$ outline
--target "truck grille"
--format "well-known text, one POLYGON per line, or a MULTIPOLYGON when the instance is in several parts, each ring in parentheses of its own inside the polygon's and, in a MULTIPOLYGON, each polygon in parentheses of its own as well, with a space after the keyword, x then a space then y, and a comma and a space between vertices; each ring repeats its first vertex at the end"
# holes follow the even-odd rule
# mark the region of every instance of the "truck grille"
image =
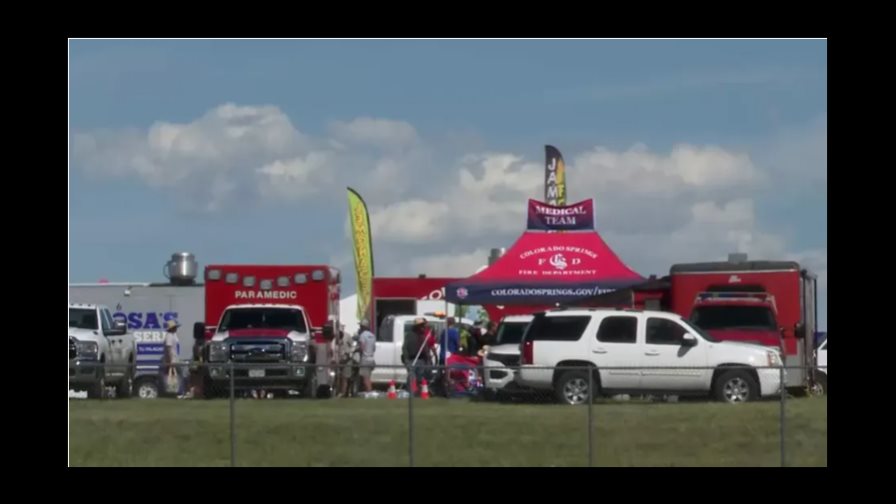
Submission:
POLYGON ((286 360, 286 348, 287 346, 285 341, 238 341, 231 344, 230 351, 231 359, 235 362, 257 362, 261 363, 270 362, 282 362, 286 360))

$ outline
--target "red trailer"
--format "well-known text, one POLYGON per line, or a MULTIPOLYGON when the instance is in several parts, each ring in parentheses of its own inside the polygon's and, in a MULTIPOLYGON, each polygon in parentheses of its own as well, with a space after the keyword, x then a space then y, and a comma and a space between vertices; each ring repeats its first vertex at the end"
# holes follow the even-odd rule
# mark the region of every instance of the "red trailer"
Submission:
POLYGON ((438 305, 446 306, 445 301, 445 285, 458 279, 452 278, 434 277, 430 278, 422 274, 417 277, 382 277, 374 278, 372 291, 375 328, 378 328, 385 317, 391 315, 416 315, 433 309, 438 305))
POLYGON ((769 261, 748 261, 742 256, 725 262, 678 264, 672 266, 670 278, 670 309, 721 340, 743 341, 780 348, 788 369, 788 387, 810 387, 813 381, 812 338, 817 329, 817 293, 816 276, 795 262, 769 261))

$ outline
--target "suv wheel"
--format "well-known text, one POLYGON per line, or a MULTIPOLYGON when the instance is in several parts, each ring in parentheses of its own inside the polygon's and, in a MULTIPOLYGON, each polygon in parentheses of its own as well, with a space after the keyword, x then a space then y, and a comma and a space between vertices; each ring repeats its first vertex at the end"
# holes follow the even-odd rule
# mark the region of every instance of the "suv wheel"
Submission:
POLYGON ((575 405, 585 404, 593 396, 593 392, 589 388, 589 377, 587 372, 581 371, 568 371, 561 375, 555 385, 555 394, 557 401, 564 404, 575 405))
POLYGON ((734 404, 758 400, 759 394, 759 385, 749 372, 742 370, 731 370, 723 372, 719 375, 714 384, 714 394, 717 400, 734 404))

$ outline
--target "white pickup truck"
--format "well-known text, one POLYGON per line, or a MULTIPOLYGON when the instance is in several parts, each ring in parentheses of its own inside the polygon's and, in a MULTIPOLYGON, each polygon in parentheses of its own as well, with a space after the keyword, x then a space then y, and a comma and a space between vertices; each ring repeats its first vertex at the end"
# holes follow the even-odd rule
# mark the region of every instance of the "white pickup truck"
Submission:
POLYGON ((135 346, 133 335, 129 334, 125 323, 114 320, 108 307, 98 304, 69 304, 69 388, 78 391, 86 390, 89 398, 106 398, 106 386, 115 385, 116 398, 126 398, 131 396, 133 385, 135 346))
POLYGON ((514 379, 514 370, 518 368, 520 361, 520 343, 527 327, 533 319, 533 315, 511 315, 503 318, 497 328, 495 345, 491 346, 484 357, 484 383, 487 396, 498 396, 520 390, 514 379))
MULTIPOLYGON (((405 334, 411 329, 414 319, 420 317, 425 318, 432 329, 434 337, 437 339, 446 326, 445 319, 429 315, 391 315, 384 318, 376 334, 375 367, 371 375, 372 382, 376 385, 387 385, 393 379, 398 385, 407 381, 407 372, 401 360, 401 355, 405 334)), ((473 321, 466 319, 459 319, 460 323, 472 325, 473 321)), ((438 338, 436 343, 438 349, 438 338)))
POLYGON ((583 404, 598 393, 617 394, 711 395, 720 401, 738 403, 779 394, 781 390, 781 357, 777 350, 751 344, 719 341, 675 314, 657 311, 598 309, 554 310, 536 315, 523 337, 520 370, 515 379, 523 386, 554 391, 557 401, 568 404, 583 404))

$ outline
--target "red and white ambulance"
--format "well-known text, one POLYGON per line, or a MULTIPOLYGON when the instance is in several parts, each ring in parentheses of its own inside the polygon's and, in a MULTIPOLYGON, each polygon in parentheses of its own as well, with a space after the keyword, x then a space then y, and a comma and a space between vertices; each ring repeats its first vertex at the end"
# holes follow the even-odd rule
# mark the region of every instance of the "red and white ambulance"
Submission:
POLYGON ((325 265, 209 265, 205 267, 205 290, 206 358, 209 363, 205 389, 208 395, 228 391, 231 369, 234 374, 234 387, 242 389, 297 390, 307 397, 329 397, 332 387, 331 342, 339 321, 340 273, 338 269, 325 265))

